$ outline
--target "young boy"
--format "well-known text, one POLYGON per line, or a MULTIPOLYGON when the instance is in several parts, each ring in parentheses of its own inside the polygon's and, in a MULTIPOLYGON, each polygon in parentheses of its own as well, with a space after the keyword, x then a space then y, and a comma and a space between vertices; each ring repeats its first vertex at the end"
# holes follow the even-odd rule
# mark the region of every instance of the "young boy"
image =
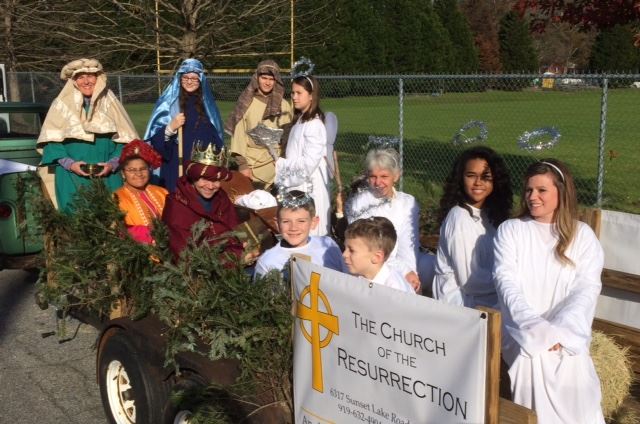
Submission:
POLYGON ((361 276, 375 283, 409 293, 416 293, 400 272, 388 266, 386 262, 396 243, 397 237, 393 224, 385 217, 372 217, 357 220, 350 224, 345 231, 345 249, 343 255, 344 260, 351 274, 361 276))
POLYGON ((313 263, 342 272, 346 271, 339 247, 331 238, 324 236, 310 236, 310 231, 318 225, 319 219, 316 215, 315 205, 313 199, 302 191, 295 190, 286 194, 286 198, 279 206, 277 213, 277 220, 282 239, 277 245, 264 252, 257 261, 255 268, 255 277, 264 275, 273 270, 281 272, 284 276, 288 275, 288 263, 291 255, 297 253, 310 256, 313 263))

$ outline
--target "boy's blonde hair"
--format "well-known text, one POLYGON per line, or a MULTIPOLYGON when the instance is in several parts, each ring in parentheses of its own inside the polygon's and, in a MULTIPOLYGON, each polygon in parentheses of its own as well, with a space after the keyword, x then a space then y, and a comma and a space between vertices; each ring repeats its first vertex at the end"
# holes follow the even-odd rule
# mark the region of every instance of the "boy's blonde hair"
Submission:
POLYGON ((385 262, 393 250, 397 240, 397 235, 394 227, 390 220, 384 217, 371 217, 369 218, 359 219, 351 223, 347 228, 345 232, 345 239, 361 238, 365 243, 372 250, 378 249, 383 251, 385 262))
MULTIPOLYGON (((311 218, 315 218, 316 214, 315 202, 312 198, 308 196, 308 200, 306 202, 295 208, 284 206, 282 204, 278 204, 277 214, 277 218, 280 219, 280 214, 282 210, 294 210, 301 209, 305 210, 309 212, 311 218)), ((291 190, 286 195, 295 198, 301 198, 306 195, 304 192, 297 190, 291 190)))

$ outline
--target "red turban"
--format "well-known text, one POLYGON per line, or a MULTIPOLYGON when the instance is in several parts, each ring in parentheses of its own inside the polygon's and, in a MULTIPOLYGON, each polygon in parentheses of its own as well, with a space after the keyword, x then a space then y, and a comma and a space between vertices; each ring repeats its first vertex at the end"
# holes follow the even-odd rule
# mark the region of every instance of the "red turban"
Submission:
POLYGON ((153 147, 139 139, 135 139, 128 143, 124 146, 119 160, 119 164, 122 165, 125 161, 131 157, 139 157, 147 163, 151 168, 159 168, 162 163, 162 157, 153 147))
POLYGON ((197 162, 189 161, 187 164, 185 174, 190 181, 194 182, 201 178, 204 178, 211 181, 229 181, 232 177, 232 175, 228 168, 219 166, 202 164, 197 162))

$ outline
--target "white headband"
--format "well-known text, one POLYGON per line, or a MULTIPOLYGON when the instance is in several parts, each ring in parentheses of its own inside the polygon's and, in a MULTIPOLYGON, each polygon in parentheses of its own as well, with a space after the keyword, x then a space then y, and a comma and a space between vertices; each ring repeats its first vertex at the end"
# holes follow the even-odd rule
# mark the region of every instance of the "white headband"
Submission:
POLYGON ((304 75, 304 78, 310 83, 312 92, 313 92, 314 88, 314 86, 312 80, 306 75, 304 75))
POLYGON ((541 161, 541 163, 551 167, 557 171, 557 172, 560 176, 563 182, 565 182, 565 178, 563 173, 562 172, 559 167, 549 162, 543 161, 541 161))

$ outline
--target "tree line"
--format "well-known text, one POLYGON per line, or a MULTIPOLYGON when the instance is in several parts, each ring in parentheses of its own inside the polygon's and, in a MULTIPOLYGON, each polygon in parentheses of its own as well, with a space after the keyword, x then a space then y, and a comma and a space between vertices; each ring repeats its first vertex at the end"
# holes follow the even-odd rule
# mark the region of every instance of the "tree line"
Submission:
POLYGON ((270 57, 279 61, 284 68, 289 66, 288 52, 291 46, 291 6, 295 17, 294 45, 296 57, 308 56, 317 64, 316 72, 327 74, 456 73, 493 72, 536 72, 544 65, 557 64, 580 70, 637 72, 640 67, 640 49, 634 45, 634 35, 639 45, 640 8, 629 2, 607 2, 603 0, 578 0, 571 2, 556 0, 214 0, 66 0, 0 0, 3 4, 0 10, 0 61, 11 71, 55 71, 74 58, 92 55, 102 61, 107 70, 132 73, 154 73, 159 59, 161 69, 171 71, 184 57, 202 58, 209 68, 251 68, 261 59, 270 57), (594 10, 609 11, 597 15, 594 10))

